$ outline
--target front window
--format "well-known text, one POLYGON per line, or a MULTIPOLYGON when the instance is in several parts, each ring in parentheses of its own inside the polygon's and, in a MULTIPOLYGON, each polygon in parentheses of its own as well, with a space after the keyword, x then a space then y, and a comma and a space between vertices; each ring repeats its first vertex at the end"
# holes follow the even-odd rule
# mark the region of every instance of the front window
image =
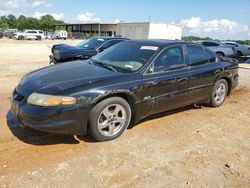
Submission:
POLYGON ((92 60, 98 62, 111 66, 117 70, 118 71, 125 72, 129 73, 137 71, 147 63, 148 61, 158 49, 158 47, 156 46, 144 45, 139 42, 134 42, 126 41, 109 48, 103 52, 93 57, 92 60))
POLYGON ((101 44, 105 42, 105 40, 100 38, 93 38, 89 39, 80 43, 80 44, 77 45, 80 47, 88 48, 90 49, 94 49, 101 45, 101 44))
POLYGON ((154 70, 155 72, 159 72, 163 71, 179 69, 185 67, 183 51, 182 46, 174 46, 176 47, 171 47, 164 50, 157 58, 154 63, 154 70))

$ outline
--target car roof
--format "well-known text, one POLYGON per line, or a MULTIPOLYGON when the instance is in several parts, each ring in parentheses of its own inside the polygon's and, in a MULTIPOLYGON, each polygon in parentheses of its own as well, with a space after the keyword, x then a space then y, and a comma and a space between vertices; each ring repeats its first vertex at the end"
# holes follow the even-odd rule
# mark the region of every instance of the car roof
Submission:
POLYGON ((126 42, 134 42, 142 44, 140 45, 151 46, 157 46, 161 48, 162 48, 173 45, 184 44, 193 44, 197 45, 197 44, 190 42, 183 41, 179 40, 172 40, 158 39, 142 40, 144 39, 140 40, 130 40, 126 42))
POLYGON ((193 42, 207 42, 218 43, 218 44, 222 42, 214 40, 213 40, 198 40, 193 42))
POLYGON ((94 38, 98 39, 109 40, 116 39, 120 39, 129 40, 127 38, 119 37, 105 36, 101 36, 99 37, 94 37, 94 38))

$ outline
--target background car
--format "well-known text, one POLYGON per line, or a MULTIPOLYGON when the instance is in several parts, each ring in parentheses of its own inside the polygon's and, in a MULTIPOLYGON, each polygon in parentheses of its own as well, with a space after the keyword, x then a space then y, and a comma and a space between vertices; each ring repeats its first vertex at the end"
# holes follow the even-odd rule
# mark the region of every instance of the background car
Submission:
POLYGON ((66 40, 68 38, 68 34, 67 31, 63 30, 56 30, 52 32, 51 32, 48 37, 48 38, 53 40, 54 39, 62 39, 66 40))
POLYGON ((221 56, 225 56, 233 58, 237 57, 236 56, 236 49, 233 47, 226 44, 221 43, 221 42, 209 40, 204 40, 202 41, 193 41, 196 43, 201 44, 205 46, 217 54, 221 56))
POLYGON ((4 31, 0 29, 0 38, 1 40, 4 36, 4 31))
POLYGON ((236 58, 241 58, 239 57, 250 55, 250 47, 245 45, 240 44, 236 42, 230 41, 227 41, 223 42, 223 43, 235 48, 236 50, 236 58))
POLYGON ((54 45, 52 48, 52 55, 48 56, 50 57, 50 63, 54 63, 54 64, 80 59, 88 59, 100 52, 118 43, 129 39, 118 37, 95 37, 82 42, 76 46, 66 45, 68 44, 62 44, 54 45))
POLYGON ((32 40, 32 39, 36 40, 40 40, 45 39, 44 32, 40 30, 26 30, 23 32, 17 32, 14 34, 14 38, 20 40, 29 39, 27 40, 32 40))
POLYGON ((207 103, 214 107, 222 105, 226 97, 238 83, 238 65, 237 60, 231 58, 219 57, 208 49, 201 45, 191 43, 175 41, 143 40, 129 40, 120 43, 98 54, 85 62, 81 61, 76 61, 55 66, 49 66, 30 73, 23 77, 18 85, 13 92, 11 110, 18 119, 21 126, 49 132, 78 135, 86 134, 88 131, 93 138, 99 141, 104 141, 114 139, 121 135, 128 126, 150 115, 192 104, 203 103, 207 103))
POLYGON ((5 33, 5 37, 12 38, 14 37, 14 34, 19 30, 15 29, 8 29, 5 33))

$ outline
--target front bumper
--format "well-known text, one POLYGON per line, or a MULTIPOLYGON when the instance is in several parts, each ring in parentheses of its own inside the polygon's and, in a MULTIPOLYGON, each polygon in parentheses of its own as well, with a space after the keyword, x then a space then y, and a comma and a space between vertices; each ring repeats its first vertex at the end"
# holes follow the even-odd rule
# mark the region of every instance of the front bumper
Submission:
POLYGON ((78 105, 55 107, 44 107, 27 104, 27 95, 22 94, 18 89, 14 91, 13 96, 11 102, 11 110, 14 115, 17 119, 21 127, 27 127, 38 130, 46 132, 73 135, 85 135, 87 132, 88 110, 87 108, 81 107, 78 105))

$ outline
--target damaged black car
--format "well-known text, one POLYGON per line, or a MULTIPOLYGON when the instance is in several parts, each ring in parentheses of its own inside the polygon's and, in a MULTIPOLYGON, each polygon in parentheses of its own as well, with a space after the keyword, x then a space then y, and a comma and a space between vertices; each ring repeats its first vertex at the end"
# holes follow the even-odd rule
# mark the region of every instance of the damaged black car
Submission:
POLYGON ((85 61, 76 61, 63 64, 49 66, 30 73, 24 76, 13 92, 11 110, 17 118, 21 127, 28 127, 42 131, 57 133, 77 135, 84 135, 88 133, 95 139, 99 141, 105 141, 114 139, 121 135, 128 126, 135 123, 152 114, 158 113, 192 104, 202 103, 206 103, 214 107, 222 105, 226 98, 238 84, 238 62, 232 59, 219 57, 207 48, 198 44, 176 41, 154 40, 133 40, 120 43, 85 61))
POLYGON ((100 52, 118 43, 128 39, 123 38, 119 37, 95 37, 97 38, 92 38, 82 42, 75 46, 64 44, 53 45, 51 52, 54 54, 49 56, 50 60, 50 64, 55 64, 81 59, 88 59, 100 52))

